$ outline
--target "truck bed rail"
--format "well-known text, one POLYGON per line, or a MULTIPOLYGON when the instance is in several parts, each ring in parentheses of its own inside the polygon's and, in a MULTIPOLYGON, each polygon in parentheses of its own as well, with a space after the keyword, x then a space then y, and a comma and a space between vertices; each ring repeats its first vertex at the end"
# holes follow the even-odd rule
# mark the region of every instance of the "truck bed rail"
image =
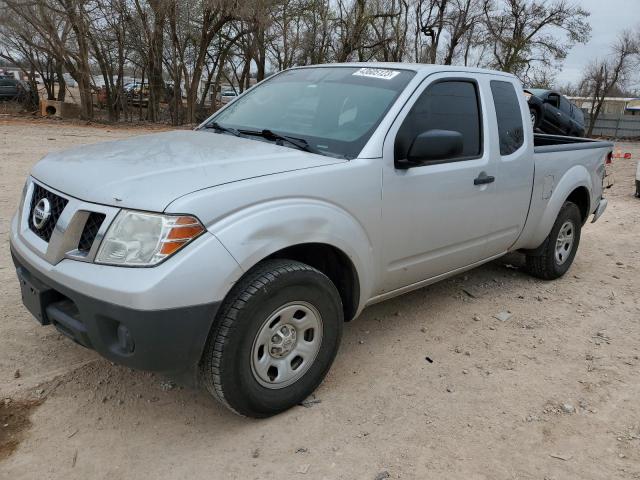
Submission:
POLYGON ((567 151, 590 149, 606 147, 613 148, 614 144, 611 142, 578 137, 571 137, 547 134, 540 134, 536 133, 534 136, 534 149, 535 153, 543 153, 567 151))

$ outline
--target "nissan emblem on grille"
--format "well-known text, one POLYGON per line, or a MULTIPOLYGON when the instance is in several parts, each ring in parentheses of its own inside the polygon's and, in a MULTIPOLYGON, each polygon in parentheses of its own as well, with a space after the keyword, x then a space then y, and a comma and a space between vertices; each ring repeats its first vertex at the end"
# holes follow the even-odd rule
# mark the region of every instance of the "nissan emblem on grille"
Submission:
POLYGON ((38 202, 35 207, 33 212, 32 219, 33 225, 38 229, 42 229, 47 222, 51 214, 51 206, 49 200, 46 198, 41 198, 38 202))

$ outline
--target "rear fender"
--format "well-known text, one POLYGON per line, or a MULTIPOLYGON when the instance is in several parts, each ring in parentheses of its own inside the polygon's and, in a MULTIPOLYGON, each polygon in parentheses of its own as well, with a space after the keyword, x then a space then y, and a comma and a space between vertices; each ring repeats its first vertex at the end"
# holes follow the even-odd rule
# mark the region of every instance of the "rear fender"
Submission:
POLYGON ((564 203, 574 190, 581 187, 586 188, 589 193, 590 201, 588 212, 591 213, 594 206, 592 196, 593 189, 592 178, 587 169, 581 165, 576 165, 568 170, 554 187, 551 195, 546 204, 538 187, 536 188, 532 200, 535 212, 529 217, 531 224, 527 224, 522 238, 526 239, 521 245, 517 245, 517 249, 535 249, 541 245, 549 234, 555 222, 561 208, 564 203), (535 204, 540 205, 535 208, 535 204), (539 209, 543 210, 541 213, 539 209))

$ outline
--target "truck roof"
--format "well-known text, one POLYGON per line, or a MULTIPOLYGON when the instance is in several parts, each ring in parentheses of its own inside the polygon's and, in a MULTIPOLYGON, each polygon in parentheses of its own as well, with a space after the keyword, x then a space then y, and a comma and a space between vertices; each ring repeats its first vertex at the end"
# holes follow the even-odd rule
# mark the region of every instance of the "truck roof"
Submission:
POLYGON ((311 65, 296 67, 294 68, 339 67, 352 67, 390 69, 405 70, 409 70, 421 73, 427 74, 439 72, 455 72, 474 73, 498 75, 513 78, 517 78, 512 74, 495 70, 472 67, 449 65, 430 64, 420 63, 398 62, 346 62, 344 63, 335 63, 311 65))

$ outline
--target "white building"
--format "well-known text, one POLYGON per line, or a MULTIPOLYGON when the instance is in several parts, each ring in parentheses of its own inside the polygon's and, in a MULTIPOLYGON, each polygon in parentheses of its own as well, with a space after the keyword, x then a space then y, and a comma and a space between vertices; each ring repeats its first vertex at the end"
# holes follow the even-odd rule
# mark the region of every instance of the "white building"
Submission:
MULTIPOLYGON (((605 97, 601 113, 607 115, 640 115, 640 99, 632 97, 605 97)), ((588 113, 591 109, 592 105, 592 97, 566 97, 584 111, 588 113)))

